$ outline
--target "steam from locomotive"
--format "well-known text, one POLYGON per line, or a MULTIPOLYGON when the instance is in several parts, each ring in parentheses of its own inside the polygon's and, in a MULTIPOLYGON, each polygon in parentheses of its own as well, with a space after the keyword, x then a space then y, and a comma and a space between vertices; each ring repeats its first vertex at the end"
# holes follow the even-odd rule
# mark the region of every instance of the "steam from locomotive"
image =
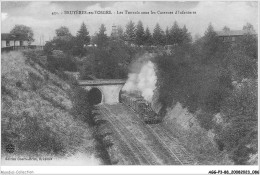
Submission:
POLYGON ((156 89, 156 85, 157 79, 155 69, 156 69, 155 65, 149 60, 154 56, 151 54, 146 54, 141 57, 132 65, 131 72, 128 76, 128 79, 125 85, 122 90, 127 92, 130 93, 140 93, 140 94, 146 101, 151 102, 153 97, 154 91, 156 89))
POLYGON ((121 102, 136 112, 143 121, 147 124, 154 124, 158 123, 162 121, 162 118, 153 110, 151 105, 155 89, 156 89, 157 76, 156 75, 156 68, 154 64, 152 63, 151 59, 153 56, 153 54, 146 54, 141 57, 133 64, 132 65, 131 69, 131 73, 129 74, 128 79, 125 85, 122 90, 125 92, 121 95, 121 102))

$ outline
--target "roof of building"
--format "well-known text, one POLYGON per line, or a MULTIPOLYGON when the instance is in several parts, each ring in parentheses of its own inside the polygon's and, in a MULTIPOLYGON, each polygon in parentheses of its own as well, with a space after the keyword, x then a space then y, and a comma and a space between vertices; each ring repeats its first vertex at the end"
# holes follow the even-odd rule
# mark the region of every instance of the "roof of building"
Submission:
POLYGON ((241 30, 230 30, 228 31, 218 31, 216 32, 218 36, 241 36, 248 33, 252 35, 256 35, 256 32, 255 31, 241 30))
POLYGON ((24 41, 28 40, 28 39, 27 35, 16 35, 8 33, 1 33, 1 40, 11 40, 24 41))

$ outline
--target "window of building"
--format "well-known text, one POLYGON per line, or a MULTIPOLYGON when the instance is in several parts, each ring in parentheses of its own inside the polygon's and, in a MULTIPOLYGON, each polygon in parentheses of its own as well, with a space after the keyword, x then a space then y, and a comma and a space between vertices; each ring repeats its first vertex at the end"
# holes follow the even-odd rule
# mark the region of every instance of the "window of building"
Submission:
POLYGON ((6 46, 10 46, 10 41, 6 41, 6 46))

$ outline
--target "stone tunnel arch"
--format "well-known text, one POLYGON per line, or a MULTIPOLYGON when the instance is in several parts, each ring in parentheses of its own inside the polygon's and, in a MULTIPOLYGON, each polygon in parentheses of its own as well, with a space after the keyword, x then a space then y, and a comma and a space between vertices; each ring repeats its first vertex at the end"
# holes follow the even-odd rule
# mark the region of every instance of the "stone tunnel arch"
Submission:
POLYGON ((102 103, 102 101, 103 97, 102 92, 99 88, 95 87, 94 87, 90 89, 88 93, 89 101, 91 105, 96 105, 102 103))
POLYGON ((105 104, 114 104, 119 102, 119 98, 120 96, 119 94, 124 85, 126 81, 121 79, 98 79, 94 80, 79 80, 79 85, 89 92, 89 94, 91 98, 93 104, 100 104, 98 103, 105 104), (100 98, 101 95, 101 100, 100 98), (95 91, 94 89, 95 87, 95 91))

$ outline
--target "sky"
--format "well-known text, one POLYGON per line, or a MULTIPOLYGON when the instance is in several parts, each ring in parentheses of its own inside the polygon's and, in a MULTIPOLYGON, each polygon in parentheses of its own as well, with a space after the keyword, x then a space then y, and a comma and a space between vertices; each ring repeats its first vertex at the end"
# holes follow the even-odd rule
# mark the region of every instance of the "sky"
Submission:
POLYGON ((184 24, 192 35, 193 36, 198 34, 202 37, 210 22, 216 31, 222 30, 224 26, 228 26, 232 30, 241 30, 247 22, 251 23, 256 31, 258 31, 258 3, 253 1, 249 2, 243 1, 238 2, 234 1, 230 2, 216 1, 209 2, 205 1, 198 2, 194 1, 174 1, 176 2, 168 1, 132 1, 127 2, 107 1, 102 2, 96 1, 29 1, 6 1, 1 3, 1 33, 8 33, 17 24, 22 24, 31 27, 35 36, 35 44, 39 44, 49 40, 55 35, 55 30, 61 26, 67 26, 73 35, 78 31, 82 22, 85 23, 91 36, 98 31, 101 24, 105 24, 107 30, 107 34, 111 35, 112 25, 120 25, 124 28, 127 23, 131 20, 137 23, 140 19, 143 23, 144 27, 148 27, 152 31, 157 22, 165 30, 167 26, 170 28, 176 20, 182 28, 184 24), (111 11, 112 14, 64 14, 64 11, 75 11, 75 10, 91 12, 100 11, 111 11), (149 14, 125 14, 125 10, 133 12, 149 12, 149 14), (196 12, 196 14, 175 14, 175 11, 196 12), (157 14, 158 11, 163 12, 173 12, 173 14, 157 14), (117 14, 117 10, 123 12, 123 14, 117 14), (52 15, 53 12, 57 12, 60 14, 52 15), (152 10, 156 14, 151 14, 152 10))

